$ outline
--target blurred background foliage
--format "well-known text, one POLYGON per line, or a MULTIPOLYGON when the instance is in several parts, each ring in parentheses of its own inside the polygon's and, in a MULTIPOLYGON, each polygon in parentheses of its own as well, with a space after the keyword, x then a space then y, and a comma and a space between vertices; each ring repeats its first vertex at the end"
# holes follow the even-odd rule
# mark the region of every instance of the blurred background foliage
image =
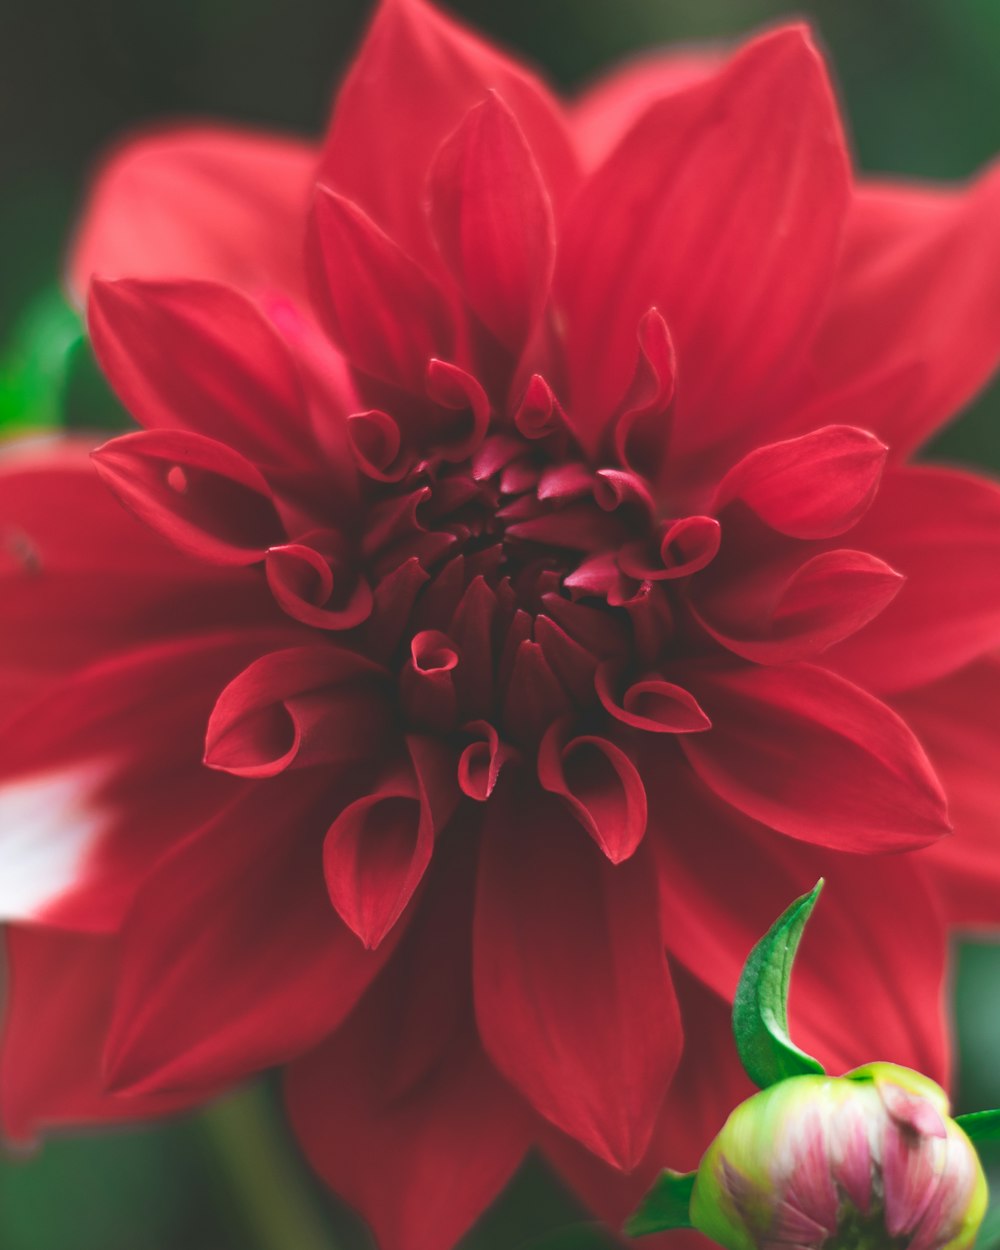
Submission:
MULTIPOLYGON (((122 419, 91 361, 78 322, 60 298, 61 260, 88 171, 102 148, 124 131, 163 117, 213 117, 318 135, 326 117, 335 84, 357 40, 370 5, 364 0, 39 0, 1 0, 0 16, 0 430, 68 422, 95 429, 122 419)), ((795 13, 811 19, 829 51, 861 169, 933 179, 965 179, 1000 151, 1000 2, 988 0, 582 0, 455 0, 451 8, 542 67, 561 90, 574 91, 616 60, 669 41, 727 39, 795 13)), ((297 1168, 270 1084, 202 1115, 155 1127, 54 1140, 29 1158, 0 1157, 0 1247, 4 1250, 351 1250, 368 1245, 364 1231, 297 1168)), ((610 1245, 537 1163, 529 1163, 468 1243, 467 1250, 595 1250, 610 1245)), ((1000 952, 978 941, 957 950, 953 983, 959 1039, 959 1104, 964 1108, 1000 1105, 1000 952)), ((940 439, 934 454, 1000 469, 1000 390, 994 388, 940 439)))

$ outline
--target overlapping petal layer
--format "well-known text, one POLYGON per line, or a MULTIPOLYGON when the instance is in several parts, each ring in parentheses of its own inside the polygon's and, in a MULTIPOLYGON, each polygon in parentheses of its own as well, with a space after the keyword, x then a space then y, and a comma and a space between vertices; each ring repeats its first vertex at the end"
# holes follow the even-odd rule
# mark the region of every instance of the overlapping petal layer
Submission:
POLYGON ((141 427, 98 448, 24 447, 0 461, 0 687, 7 697, 0 755, 0 888, 12 982, 0 1075, 3 1123, 18 1138, 48 1124, 144 1116, 191 1102, 265 1067, 287 1063, 290 1118, 318 1172, 368 1217, 386 1250, 448 1250, 532 1148, 539 1147, 603 1218, 619 1220, 664 1161, 691 1163, 745 1089, 731 1055, 726 1006, 746 951, 788 899, 824 873, 831 886, 803 952, 792 1005, 799 1036, 836 1068, 879 1056, 945 1076, 944 922, 998 923, 990 686, 1000 627, 1000 491, 983 478, 899 462, 986 379, 1000 345, 1000 312, 984 251, 996 178, 959 195, 857 188, 822 61, 802 27, 774 30, 730 54, 645 64, 566 109, 533 74, 417 0, 384 0, 339 97, 323 150, 196 130, 132 141, 100 175, 71 266, 102 368, 141 427))

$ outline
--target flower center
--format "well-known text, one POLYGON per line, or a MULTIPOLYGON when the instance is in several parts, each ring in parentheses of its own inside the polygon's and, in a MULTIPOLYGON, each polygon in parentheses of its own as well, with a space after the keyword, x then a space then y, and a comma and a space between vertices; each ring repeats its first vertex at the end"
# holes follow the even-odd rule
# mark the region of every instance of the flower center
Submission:
POLYGON ((361 547, 377 597, 395 602, 398 630, 389 665, 399 672, 401 707, 412 728, 448 733, 474 721, 486 721, 517 747, 535 746, 552 723, 567 717, 595 728, 602 715, 595 679, 601 665, 611 665, 617 679, 647 675, 666 652, 673 634, 675 614, 666 585, 643 576, 644 562, 657 560, 657 517, 647 485, 637 474, 619 470, 596 470, 567 454, 567 438, 560 430, 533 437, 507 427, 490 432, 470 457, 456 462, 440 455, 418 460, 394 482, 372 483, 361 547), (409 595, 393 593, 408 576, 413 584, 409 595))

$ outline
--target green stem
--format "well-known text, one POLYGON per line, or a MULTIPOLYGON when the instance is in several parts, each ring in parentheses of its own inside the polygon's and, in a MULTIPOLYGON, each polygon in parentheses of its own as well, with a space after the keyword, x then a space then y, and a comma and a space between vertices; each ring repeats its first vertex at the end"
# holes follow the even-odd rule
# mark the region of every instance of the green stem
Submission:
POLYGON ((202 1115, 202 1124, 244 1220, 259 1250, 337 1250, 336 1243, 318 1202, 289 1146, 287 1127, 280 1121, 264 1084, 258 1084, 210 1106, 202 1115))

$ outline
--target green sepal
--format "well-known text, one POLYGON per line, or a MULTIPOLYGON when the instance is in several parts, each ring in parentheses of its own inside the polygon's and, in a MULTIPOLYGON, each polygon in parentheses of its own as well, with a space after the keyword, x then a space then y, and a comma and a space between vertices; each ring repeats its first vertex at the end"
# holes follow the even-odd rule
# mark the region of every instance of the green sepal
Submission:
POLYGON ((679 1173, 666 1168, 659 1176, 643 1199, 639 1207, 626 1223, 624 1230, 627 1235, 636 1237, 669 1230, 694 1228, 690 1216, 690 1200, 697 1172, 679 1173))
POLYGON ((983 1143, 1000 1141, 1000 1110, 987 1110, 956 1116, 955 1121, 975 1146, 983 1143))
POLYGON ((734 1000, 732 1021, 739 1057, 748 1076, 762 1089, 793 1076, 825 1074, 822 1064, 794 1045, 788 1033, 787 1003, 791 971, 802 934, 823 886, 821 878, 812 891, 796 900, 781 916, 752 950, 744 966, 734 1000))

